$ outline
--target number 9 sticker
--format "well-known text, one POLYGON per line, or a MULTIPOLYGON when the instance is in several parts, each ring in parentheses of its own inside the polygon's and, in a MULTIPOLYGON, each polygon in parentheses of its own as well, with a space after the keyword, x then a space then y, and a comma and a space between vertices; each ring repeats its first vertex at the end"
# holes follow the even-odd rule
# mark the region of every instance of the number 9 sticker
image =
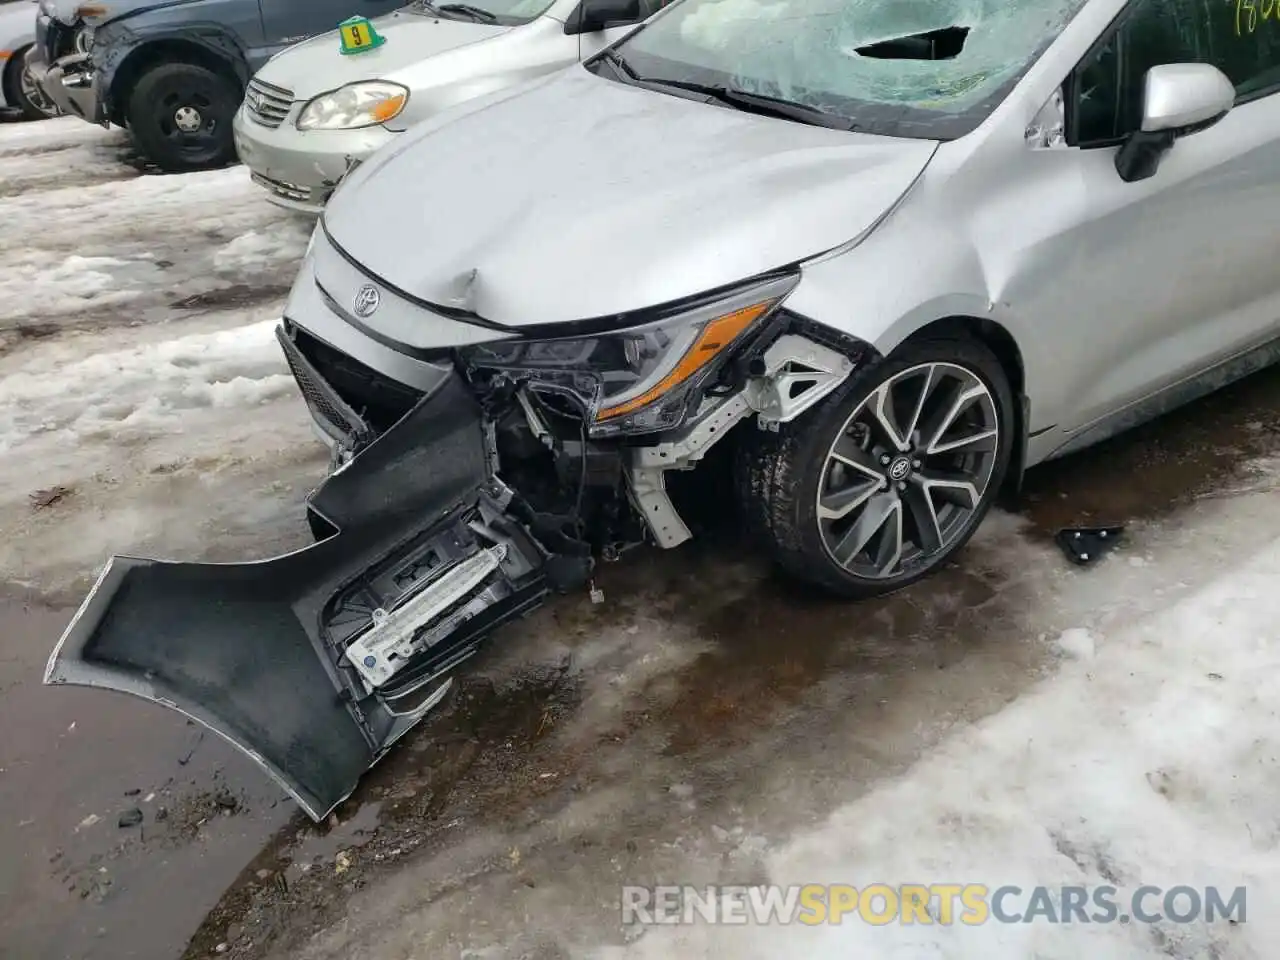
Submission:
POLYGON ((367 18, 359 17, 353 17, 339 25, 341 44, 340 53, 345 54, 362 53, 376 48, 385 42, 385 38, 379 35, 373 25, 367 18))

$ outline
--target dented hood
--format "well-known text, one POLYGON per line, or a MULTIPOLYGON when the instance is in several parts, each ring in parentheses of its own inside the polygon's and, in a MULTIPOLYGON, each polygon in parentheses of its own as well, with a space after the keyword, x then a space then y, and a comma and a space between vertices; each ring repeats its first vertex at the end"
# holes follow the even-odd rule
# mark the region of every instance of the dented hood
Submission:
POLYGON ((330 238, 371 275, 423 301, 472 311, 486 320, 517 326, 605 316, 694 295, 819 254, 855 238, 874 225, 918 177, 938 147, 934 141, 887 138, 827 129, 746 113, 618 83, 576 66, 524 90, 469 105, 422 125, 357 169, 330 201, 324 219, 330 238))
POLYGON ((386 42, 382 46, 355 56, 342 55, 338 31, 320 34, 284 50, 262 67, 257 76, 261 81, 292 91, 296 99, 308 99, 346 84, 362 80, 385 78, 406 67, 440 54, 504 35, 513 28, 506 26, 429 17, 405 8, 371 21, 386 42))

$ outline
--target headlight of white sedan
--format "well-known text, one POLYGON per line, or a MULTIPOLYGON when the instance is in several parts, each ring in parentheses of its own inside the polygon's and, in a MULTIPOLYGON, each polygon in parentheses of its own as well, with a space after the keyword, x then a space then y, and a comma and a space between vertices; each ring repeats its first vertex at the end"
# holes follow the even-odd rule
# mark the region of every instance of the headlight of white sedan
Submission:
POLYGON ((399 115, 408 101, 410 91, 402 85, 386 81, 362 81, 319 95, 306 104, 299 115, 296 125, 299 130, 337 130, 354 129, 381 124, 399 115))

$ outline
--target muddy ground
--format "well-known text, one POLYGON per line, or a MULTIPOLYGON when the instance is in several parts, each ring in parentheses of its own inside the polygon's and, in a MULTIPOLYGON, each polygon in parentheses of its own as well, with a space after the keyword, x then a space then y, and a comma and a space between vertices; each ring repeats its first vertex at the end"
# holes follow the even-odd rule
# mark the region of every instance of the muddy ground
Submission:
POLYGON ((326 824, 315 826, 247 761, 214 736, 159 707, 96 691, 40 687, 45 658, 98 565, 110 550, 210 559, 268 555, 304 542, 300 503, 325 463, 275 358, 207 337, 271 318, 308 228, 262 202, 241 170, 163 179, 131 166, 123 137, 60 121, 8 143, 0 125, 0 222, 86 208, 116 211, 91 223, 0 235, 0 253, 34 284, 31 299, 0 302, 0 390, 12 390, 10 454, 0 472, 0 729, 0 956, 17 958, 376 957, 567 958, 577 942, 623 943, 639 934, 616 924, 618 883, 757 881, 763 850, 919 756, 953 728, 998 709, 1053 667, 1046 638, 1101 609, 1122 617, 1135 577, 1158 592, 1162 566, 1218 536, 1196 513, 1203 504, 1271 486, 1259 464, 1278 451, 1280 373, 1268 372, 1090 453, 1033 471, 1020 500, 993 517, 957 566, 916 590, 852 608, 787 585, 742 549, 731 517, 707 507, 708 535, 670 554, 639 550, 601 571, 604 603, 566 596, 500 637, 469 669, 442 710, 398 746, 326 824), (1109 566, 1077 571, 1051 544, 1053 531, 1070 523, 1122 523, 1130 530, 1109 566), (156 358, 178 371, 209 368, 201 384, 240 381, 233 403, 183 384, 158 411, 151 382, 118 373, 156 358), (102 354, 121 359, 41 393, 43 380, 102 354), (97 270, 109 279, 66 296, 59 271, 97 270), (141 180, 188 181, 184 189, 128 191, 141 180), (94 377, 122 376, 110 390, 94 377), (71 257, 111 259, 89 267, 71 257))

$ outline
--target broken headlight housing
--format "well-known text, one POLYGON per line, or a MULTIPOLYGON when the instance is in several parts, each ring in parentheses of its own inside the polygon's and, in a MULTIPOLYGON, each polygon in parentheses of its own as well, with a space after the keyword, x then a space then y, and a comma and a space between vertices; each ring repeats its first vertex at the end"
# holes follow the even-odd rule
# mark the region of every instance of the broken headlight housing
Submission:
POLYGON ((555 404, 555 397, 568 399, 579 413, 585 413, 590 437, 602 438, 667 431, 679 427, 703 389, 740 345, 775 311, 800 279, 796 274, 762 282, 649 322, 589 334, 559 338, 512 338, 462 348, 459 356, 470 372, 499 373, 555 404))

